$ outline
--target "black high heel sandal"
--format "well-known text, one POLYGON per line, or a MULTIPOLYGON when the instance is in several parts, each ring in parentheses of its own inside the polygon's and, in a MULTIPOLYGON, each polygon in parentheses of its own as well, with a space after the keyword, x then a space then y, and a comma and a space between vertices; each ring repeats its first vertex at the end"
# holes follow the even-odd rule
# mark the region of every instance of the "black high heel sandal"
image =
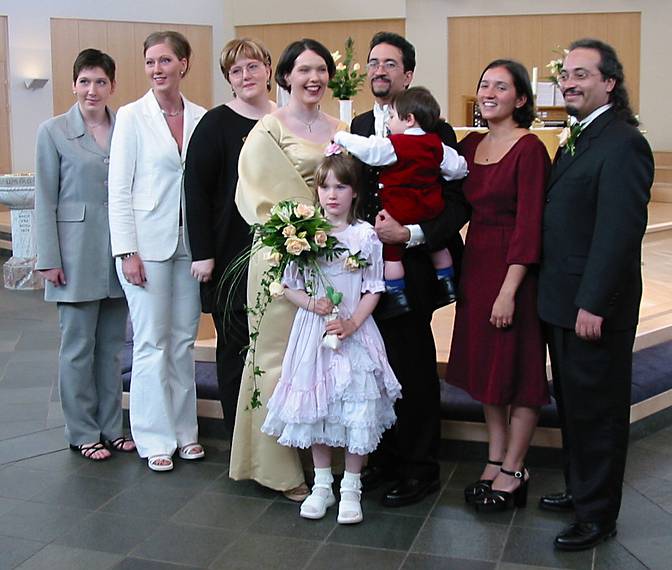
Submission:
POLYGON ((526 470, 523 466, 520 471, 510 471, 500 467, 500 472, 520 480, 521 482, 518 488, 511 492, 495 490, 491 488, 474 503, 476 508, 480 512, 497 512, 506 510, 515 507, 522 508, 526 507, 527 500, 529 476, 525 479, 526 470))
MULTIPOLYGON (((480 498, 486 494, 491 488, 493 480, 489 479, 481 479, 465 487, 464 492, 465 502, 468 504, 473 504, 480 498)), ((501 468, 504 462, 494 461, 488 459, 487 464, 497 466, 501 468)))

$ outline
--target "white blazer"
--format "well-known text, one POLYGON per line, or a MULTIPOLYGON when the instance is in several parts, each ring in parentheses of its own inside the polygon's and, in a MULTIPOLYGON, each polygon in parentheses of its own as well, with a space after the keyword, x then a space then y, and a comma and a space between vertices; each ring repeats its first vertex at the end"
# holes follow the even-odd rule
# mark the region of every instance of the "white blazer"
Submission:
MULTIPOLYGON (((112 254, 116 256, 131 252, 138 252, 141 258, 150 261, 164 261, 170 258, 176 250, 179 236, 180 206, 184 204, 183 177, 185 159, 189 140, 194 129, 206 110, 182 97, 184 105, 182 153, 178 153, 178 147, 151 89, 139 100, 121 107, 117 113, 115 128, 111 143, 109 173, 109 217, 112 254)), ((187 222, 183 210, 182 221, 187 222)), ((186 242, 187 231, 183 233, 186 242)))

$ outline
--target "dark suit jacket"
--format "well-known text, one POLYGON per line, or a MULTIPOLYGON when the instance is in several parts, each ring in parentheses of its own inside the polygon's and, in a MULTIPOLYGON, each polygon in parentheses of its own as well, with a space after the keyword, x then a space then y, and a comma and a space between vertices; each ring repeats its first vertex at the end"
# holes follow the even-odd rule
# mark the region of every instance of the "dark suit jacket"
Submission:
MULTIPOLYGON (((470 209, 461 191, 461 181, 443 182, 443 194, 446 206, 440 216, 420 224, 425 236, 427 247, 411 248, 406 250, 403 261, 406 268, 407 295, 412 307, 431 313, 434 308, 434 295, 431 286, 436 280, 427 251, 433 251, 447 246, 453 256, 454 266, 458 273, 464 245, 459 232, 469 218, 470 209)), ((361 202, 362 210, 367 221, 373 223, 380 206, 377 197, 379 168, 365 167, 365 186, 361 202)), ((365 136, 375 135, 375 118, 372 110, 355 117, 351 124, 351 133, 365 136)), ((455 134, 451 126, 442 121, 437 132, 444 144, 456 149, 457 145, 455 134)))
POLYGON ((593 121, 577 139, 575 156, 571 157, 562 149, 558 150, 548 185, 543 225, 543 248, 539 284, 539 310, 541 318, 549 324, 574 329, 578 309, 582 308, 605 318, 603 327, 607 330, 620 330, 636 327, 642 290, 641 275, 641 243, 647 222, 647 210, 654 169, 652 152, 647 142, 637 128, 618 118, 613 110, 608 110, 593 121))

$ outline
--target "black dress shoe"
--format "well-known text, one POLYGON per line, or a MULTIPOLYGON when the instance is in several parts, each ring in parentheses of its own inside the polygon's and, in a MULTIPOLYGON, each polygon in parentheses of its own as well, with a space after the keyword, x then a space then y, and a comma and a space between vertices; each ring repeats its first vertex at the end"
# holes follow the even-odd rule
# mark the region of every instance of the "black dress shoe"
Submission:
POLYGON ((539 508, 546 510, 560 512, 569 512, 574 510, 573 496, 569 492, 565 491, 560 493, 545 495, 540 498, 539 503, 539 508))
POLYGON ((377 308, 376 307, 375 316, 379 319, 388 319, 400 316, 410 312, 411 310, 407 297, 403 289, 389 289, 382 295, 377 308))
POLYGON ((390 483, 394 478, 389 477, 382 467, 376 466, 367 466, 362 470, 360 482, 362 486, 361 490, 366 493, 375 490, 385 483, 390 483))
POLYGON ((429 494, 436 491, 441 487, 439 478, 430 480, 405 479, 394 485, 382 498, 382 505, 389 507, 400 507, 410 505, 420 501, 429 494))
POLYGON ((457 297, 456 296, 455 287, 452 278, 448 277, 442 277, 437 280, 437 290, 438 292, 436 304, 437 308, 443 307, 455 302, 457 297))
POLYGON ((574 522, 556 537, 554 541, 554 547, 560 550, 575 551, 589 549, 617 534, 615 520, 607 523, 585 522, 574 522))

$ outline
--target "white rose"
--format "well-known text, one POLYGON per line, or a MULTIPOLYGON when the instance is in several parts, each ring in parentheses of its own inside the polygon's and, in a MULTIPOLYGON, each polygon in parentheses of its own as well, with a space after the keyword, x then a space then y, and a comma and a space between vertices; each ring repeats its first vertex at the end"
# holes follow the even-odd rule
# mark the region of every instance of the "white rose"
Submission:
POLYGON ((310 246, 308 242, 305 238, 289 237, 285 242, 285 246, 289 254, 293 255, 298 256, 304 251, 310 251, 310 246))
POLYGON ((567 143, 569 139, 571 132, 570 128, 568 127, 564 127, 561 132, 557 135, 559 139, 559 145, 560 147, 564 147, 567 143))
POLYGON ((337 71, 341 71, 346 69, 346 67, 343 63, 339 63, 338 65, 337 63, 336 69, 337 71))
POLYGON ((306 219, 313 217, 315 213, 315 207, 311 205, 302 204, 298 204, 294 209, 294 214, 298 217, 306 219))
POLYGON ((323 230, 319 230, 315 232, 314 240, 316 244, 319 248, 323 248, 326 247, 327 241, 328 236, 327 236, 326 232, 322 231, 323 230))
POLYGON ((279 266, 283 256, 279 251, 272 250, 266 255, 266 260, 270 266, 275 267, 279 266))
POLYGON ((284 295, 284 289, 283 285, 279 282, 277 281, 273 281, 269 286, 269 292, 272 297, 279 297, 283 295, 284 295))
POLYGON ((359 63, 355 63, 353 66, 353 71, 359 71, 360 69, 360 65, 359 63))
POLYGON ((356 271, 359 269, 358 262, 352 257, 350 256, 345 259, 344 264, 344 268, 349 271, 356 271))
POLYGON ((282 231, 282 235, 287 238, 296 235, 296 229, 293 225, 289 224, 290 225, 285 226, 282 231))
POLYGON ((341 55, 339 51, 337 49, 335 52, 331 53, 332 59, 333 57, 334 62, 338 61, 341 57, 341 55))

